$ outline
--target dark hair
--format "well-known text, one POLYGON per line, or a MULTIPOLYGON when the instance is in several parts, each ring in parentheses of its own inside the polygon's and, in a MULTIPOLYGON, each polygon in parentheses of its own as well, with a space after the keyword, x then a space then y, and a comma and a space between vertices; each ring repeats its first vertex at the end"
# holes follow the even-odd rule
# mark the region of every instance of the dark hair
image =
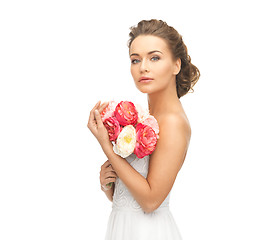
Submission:
POLYGON ((191 59, 187 52, 187 48, 183 41, 182 36, 172 27, 167 25, 167 23, 161 20, 152 19, 150 20, 144 20, 140 21, 137 25, 130 28, 131 32, 129 34, 130 38, 128 42, 129 49, 134 39, 140 35, 153 35, 164 39, 167 43, 173 55, 174 59, 181 58, 181 67, 180 71, 176 76, 176 87, 178 98, 179 98, 186 94, 191 90, 194 91, 192 87, 196 84, 200 76, 199 70, 196 66, 191 63, 191 59))

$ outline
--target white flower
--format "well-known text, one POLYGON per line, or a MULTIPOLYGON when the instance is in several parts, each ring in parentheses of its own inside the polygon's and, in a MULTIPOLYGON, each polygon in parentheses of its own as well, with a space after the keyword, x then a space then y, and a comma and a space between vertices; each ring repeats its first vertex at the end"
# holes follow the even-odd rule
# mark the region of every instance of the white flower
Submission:
POLYGON ((120 133, 113 148, 114 152, 124 158, 125 158, 132 154, 134 151, 136 143, 136 132, 135 128, 131 125, 128 125, 124 127, 120 133))

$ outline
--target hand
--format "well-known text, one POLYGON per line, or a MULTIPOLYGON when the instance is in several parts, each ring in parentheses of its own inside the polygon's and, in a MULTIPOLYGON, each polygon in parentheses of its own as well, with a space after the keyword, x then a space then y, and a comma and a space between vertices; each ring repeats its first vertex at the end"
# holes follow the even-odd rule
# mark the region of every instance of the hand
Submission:
POLYGON ((95 107, 91 110, 89 120, 87 126, 95 137, 96 137, 101 146, 103 147, 103 144, 109 144, 109 142, 111 143, 109 139, 109 136, 107 130, 104 125, 101 118, 100 114, 108 104, 108 102, 101 104, 100 101, 94 106, 95 107))
POLYGON ((112 185, 110 186, 106 184, 112 183, 114 183, 116 180, 117 175, 109 161, 108 159, 101 167, 100 176, 100 180, 101 186, 103 191, 107 191, 111 189, 113 185, 114 184, 110 184, 112 185))

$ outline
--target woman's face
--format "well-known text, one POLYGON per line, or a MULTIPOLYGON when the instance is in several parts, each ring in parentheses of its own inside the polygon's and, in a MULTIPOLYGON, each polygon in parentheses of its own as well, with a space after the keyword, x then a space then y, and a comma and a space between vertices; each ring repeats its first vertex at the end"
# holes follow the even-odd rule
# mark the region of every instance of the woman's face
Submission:
POLYGON ((162 90, 171 87, 175 86, 175 77, 179 72, 181 63, 180 59, 174 60, 171 52, 168 47, 167 43, 161 38, 155 36, 149 35, 140 35, 134 39, 130 47, 130 51, 129 51, 131 62, 131 72, 136 86, 141 92, 151 94, 162 90))

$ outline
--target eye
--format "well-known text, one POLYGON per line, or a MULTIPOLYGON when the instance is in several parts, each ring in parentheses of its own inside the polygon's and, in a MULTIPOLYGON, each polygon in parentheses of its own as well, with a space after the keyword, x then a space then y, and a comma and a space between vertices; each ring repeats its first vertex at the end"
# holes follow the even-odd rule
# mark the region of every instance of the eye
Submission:
POLYGON ((137 63, 141 61, 138 59, 132 59, 131 62, 132 64, 136 64, 137 63))
POLYGON ((158 61, 160 58, 158 56, 154 56, 150 59, 153 61, 158 61))

